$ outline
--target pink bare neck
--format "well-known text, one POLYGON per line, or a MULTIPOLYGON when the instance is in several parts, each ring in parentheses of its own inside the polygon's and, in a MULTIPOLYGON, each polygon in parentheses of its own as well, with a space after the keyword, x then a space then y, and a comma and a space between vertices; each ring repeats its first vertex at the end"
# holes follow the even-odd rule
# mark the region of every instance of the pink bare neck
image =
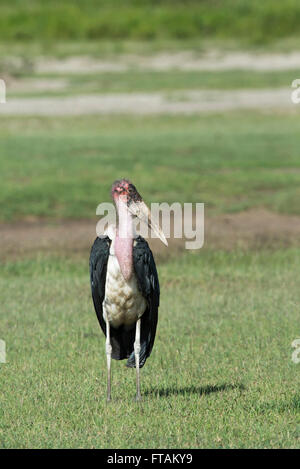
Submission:
POLYGON ((122 274, 126 281, 130 279, 133 269, 133 221, 132 216, 128 209, 126 204, 122 203, 117 204, 119 220, 119 224, 115 240, 115 253, 119 263, 122 274))

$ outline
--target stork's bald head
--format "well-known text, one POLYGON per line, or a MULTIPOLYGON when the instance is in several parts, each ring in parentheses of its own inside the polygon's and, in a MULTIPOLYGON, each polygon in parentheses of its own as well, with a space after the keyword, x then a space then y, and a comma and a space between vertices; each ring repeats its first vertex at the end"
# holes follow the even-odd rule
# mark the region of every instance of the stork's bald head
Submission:
POLYGON ((148 225, 150 229, 152 229, 165 245, 168 245, 167 241, 162 231, 152 218, 150 210, 144 202, 141 196, 134 185, 130 181, 126 179, 121 179, 114 182, 111 190, 113 199, 117 207, 118 213, 121 207, 128 213, 137 218, 148 225))
POLYGON ((112 186, 111 191, 113 199, 116 203, 120 200, 121 200, 129 206, 132 202, 133 202, 137 203, 142 201, 142 198, 138 192, 136 188, 129 180, 125 179, 121 179, 115 181, 112 186))

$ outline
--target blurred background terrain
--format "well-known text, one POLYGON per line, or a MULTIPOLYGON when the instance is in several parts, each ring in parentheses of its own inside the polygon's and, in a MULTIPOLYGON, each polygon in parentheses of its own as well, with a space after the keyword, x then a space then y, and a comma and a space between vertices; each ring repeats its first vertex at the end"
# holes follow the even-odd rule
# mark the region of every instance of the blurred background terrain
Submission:
POLYGON ((228 0, 48 1, 2 0, 0 8, 0 78, 6 82, 6 104, 0 104, 0 263, 0 338, 7 342, 7 364, 0 364, 0 447, 179 447, 300 447, 299 365, 293 364, 291 342, 299 336, 300 212, 300 158, 299 105, 291 103, 292 81, 300 76, 300 2, 228 0), (113 363, 114 401, 111 407, 105 405, 105 366, 104 345, 90 299, 88 269, 89 250, 95 235, 97 204, 110 200, 110 184, 119 177, 130 177, 147 202, 205 202, 205 245, 200 251, 185 251, 182 242, 171 239, 169 248, 151 242, 159 267, 162 295, 159 329, 153 355, 143 370, 144 401, 140 409, 130 400, 134 390, 134 376, 119 363, 113 363))

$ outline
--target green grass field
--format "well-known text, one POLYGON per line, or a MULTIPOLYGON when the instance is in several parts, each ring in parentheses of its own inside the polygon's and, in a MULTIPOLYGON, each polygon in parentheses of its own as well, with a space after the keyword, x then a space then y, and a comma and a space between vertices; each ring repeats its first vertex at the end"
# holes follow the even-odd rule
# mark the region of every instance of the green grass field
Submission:
POLYGON ((25 3, 20 0, 6 0, 1 3, 0 40, 13 41, 27 41, 36 40, 40 42, 62 40, 136 39, 156 40, 162 38, 186 40, 191 38, 214 37, 222 39, 231 38, 250 44, 259 44, 290 36, 299 37, 300 6, 296 0, 287 0, 283 3, 279 0, 252 1, 242 0, 211 1, 207 0, 139 0, 135 1, 123 0, 104 1, 94 0, 85 1, 81 0, 74 1, 66 0, 62 3, 55 0, 46 5, 40 0, 31 0, 25 3))
POLYGON ((201 89, 223 89, 227 90, 276 88, 290 86, 295 77, 300 76, 300 70, 272 71, 264 71, 260 72, 245 70, 233 70, 217 72, 186 72, 173 70, 165 72, 141 71, 132 70, 127 72, 117 73, 95 73, 75 75, 61 73, 57 74, 27 73, 17 72, 17 77, 27 79, 28 89, 7 91, 8 98, 19 97, 38 97, 46 95, 44 90, 32 89, 33 85, 42 80, 57 80, 64 83, 61 89, 47 90, 47 96, 69 96, 81 94, 83 90, 86 95, 91 94, 102 93, 155 92, 159 91, 170 92, 170 100, 172 96, 171 92, 178 91, 201 89))
MULTIPOLYGON (((120 115, 64 117, 0 116, 0 299, 0 339, 6 341, 7 363, 0 363, 0 448, 300 448, 300 364, 292 363, 292 340, 299 338, 300 214, 300 137, 297 105, 291 110, 238 111, 187 116, 181 115, 137 116, 120 115), (106 404, 106 368, 105 343, 91 300, 88 268, 90 228, 96 219, 97 204, 110 201, 110 184, 119 177, 130 177, 147 202, 204 202, 208 229, 203 250, 186 252, 177 244, 154 249, 161 283, 161 302, 157 335, 153 352, 142 371, 142 403, 135 403, 135 373, 122 362, 113 361, 113 402, 106 404)), ((94 10, 96 2, 52 2, 44 8, 39 0, 32 0, 25 6, 18 0, 2 2, 0 24, 0 73, 8 82, 7 98, 130 92, 165 92, 171 101, 174 91, 215 89, 226 90, 289 87, 300 69, 257 72, 232 69, 218 72, 132 69, 119 73, 41 73, 35 67, 43 54, 47 59, 80 55, 117 62, 122 54, 143 57, 157 52, 204 51, 207 41, 224 50, 239 50, 240 46, 275 48, 282 52, 297 50, 300 8, 296 1, 196 1, 178 2, 122 1, 122 14, 115 15, 121 1, 101 3, 103 15, 94 10), (40 89, 29 86, 40 81, 65 80, 63 89, 40 89)))
POLYGON ((228 115, 227 120, 221 115, 193 117, 126 118, 122 117, 48 118, 6 118, 1 125, 0 168, 3 179, 0 189, 0 216, 1 220, 16 220, 28 216, 52 218, 93 218, 98 203, 108 199, 109 182, 121 176, 131 177, 143 191, 145 199, 150 202, 174 201, 189 202, 205 202, 209 214, 239 211, 255 207, 263 207, 285 213, 300 214, 299 203, 300 162, 299 155, 300 136, 298 120, 292 115, 270 115, 237 112, 228 115))
MULTIPOLYGON (((134 372, 125 368, 124 362, 113 362, 113 402, 107 406, 105 399, 106 364, 103 338, 94 313, 89 291, 88 252, 71 255, 36 253, 3 261, 0 277, 1 310, 0 323, 1 338, 7 342, 7 363, 0 366, 2 392, 0 398, 0 447, 17 447, 183 448, 198 447, 299 447, 300 425, 299 365, 293 364, 291 343, 299 334, 299 248, 246 250, 215 250, 208 239, 202 251, 183 253, 159 264, 162 295, 158 333, 153 353, 142 372, 143 400, 140 406, 134 402, 135 386, 134 372)), ((93 217, 97 202, 108 200, 109 184, 116 176, 130 175, 148 201, 204 201, 207 205, 206 214, 262 206, 272 210, 300 213, 297 205, 299 185, 298 125, 293 116, 243 115, 233 114, 225 119, 221 116, 133 119, 114 118, 54 119, 6 119, 1 128, 1 159, 3 182, 1 189, 1 220, 18 220, 30 215, 48 217, 56 220, 60 217, 93 217)))
POLYGON ((207 251, 190 253, 159 266, 162 289, 162 298, 157 339, 153 353, 142 372, 143 401, 139 406, 135 401, 135 371, 126 369, 123 362, 113 362, 113 400, 108 406, 105 401, 106 383, 104 341, 94 313, 90 297, 87 260, 42 257, 8 264, 1 270, 0 289, 2 301, 1 330, 7 342, 8 364, 1 365, 0 428, 0 444, 2 448, 17 447, 98 447, 121 448, 270 447, 299 448, 300 418, 299 369, 291 360, 291 343, 299 331, 299 250, 249 253, 237 252, 207 251))

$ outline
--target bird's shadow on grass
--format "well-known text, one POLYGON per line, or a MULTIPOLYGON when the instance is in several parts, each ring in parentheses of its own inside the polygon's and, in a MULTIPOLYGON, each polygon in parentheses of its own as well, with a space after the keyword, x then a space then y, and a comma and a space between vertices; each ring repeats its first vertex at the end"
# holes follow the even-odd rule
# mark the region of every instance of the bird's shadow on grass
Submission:
POLYGON ((200 396, 203 395, 208 395, 214 393, 233 390, 237 389, 241 391, 246 389, 243 384, 229 384, 226 383, 219 385, 195 386, 195 385, 177 388, 176 386, 164 388, 157 388, 153 387, 149 389, 144 391, 144 395, 153 396, 167 397, 173 395, 189 395, 196 394, 200 396))

